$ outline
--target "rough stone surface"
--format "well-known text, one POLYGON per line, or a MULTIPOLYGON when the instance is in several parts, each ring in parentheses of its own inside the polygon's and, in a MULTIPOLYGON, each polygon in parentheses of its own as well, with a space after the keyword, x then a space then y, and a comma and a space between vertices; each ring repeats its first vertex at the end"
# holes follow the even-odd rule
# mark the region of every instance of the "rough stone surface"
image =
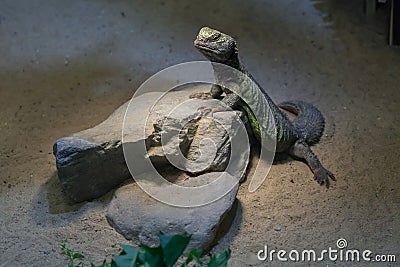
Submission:
MULTIPOLYGON (((139 96, 139 101, 135 101, 135 123, 126 124, 130 144, 135 151, 135 146, 145 143, 148 150, 146 154, 136 156, 141 157, 148 156, 156 168, 162 168, 168 165, 180 153, 190 161, 176 160, 177 165, 184 163, 181 167, 187 169, 191 168, 192 161, 203 163, 198 157, 200 150, 204 158, 210 161, 203 170, 191 172, 195 174, 213 171, 224 171, 230 156, 230 146, 228 132, 216 123, 211 123, 209 118, 202 118, 197 108, 204 106, 211 107, 215 104, 214 100, 205 100, 193 99, 185 105, 180 105, 189 99, 191 92, 208 91, 210 86, 202 85, 185 90, 170 92, 161 98, 150 114, 149 110, 154 104, 154 96, 162 96, 159 92, 147 93, 139 96), (200 140, 209 138, 214 141, 215 149, 210 149, 206 146, 200 146, 200 140), (140 125, 146 125, 144 134, 140 125), (177 112, 172 110, 178 106, 177 112)), ((56 141, 53 148, 59 177, 64 193, 74 202, 79 202, 99 197, 111 190, 131 176, 124 160, 121 131, 126 110, 128 106, 128 102, 116 110, 110 117, 95 127, 74 134, 56 141)), ((239 157, 236 170, 244 170, 247 166, 248 151, 243 148, 243 155, 239 157)), ((218 116, 229 124, 234 122, 236 116, 234 112, 217 112, 218 116)), ((236 177, 243 178, 244 174, 239 171, 230 173, 236 177)), ((230 134, 235 134, 236 127, 231 127, 230 134)))
MULTIPOLYGON (((246 169, 248 162, 250 150, 250 146, 247 140, 243 140, 247 138, 246 127, 240 127, 240 117, 245 117, 244 113, 240 112, 235 113, 231 112, 218 112, 213 115, 213 118, 204 117, 197 124, 197 129, 196 134, 193 138, 187 154, 187 158, 192 161, 199 162, 207 167, 203 171, 227 171, 232 175, 236 177, 241 181, 244 179, 246 169), (233 141, 235 146, 235 155, 232 155, 232 147, 233 141), (209 145, 203 143, 206 138, 214 144, 207 144, 209 145), (211 162, 207 161, 212 158, 211 162), (236 137, 239 139, 234 139, 236 137)), ((195 174, 202 173, 202 171, 194 171, 191 173, 195 174)))
MULTIPOLYGON (((125 162, 122 149, 121 134, 123 119, 128 103, 125 103, 103 122, 92 128, 74 134, 69 137, 62 138, 56 141, 53 147, 53 153, 56 158, 56 164, 61 185, 64 192, 72 202, 80 202, 93 199, 101 196, 117 186, 122 182, 131 176, 125 162)), ((143 102, 143 107, 137 107, 140 109, 144 108, 151 103, 143 102)))
MULTIPOLYGON (((200 248, 207 250, 213 245, 221 224, 223 222, 229 221, 232 217, 227 215, 232 208, 238 189, 238 184, 232 188, 230 192, 218 200, 207 205, 198 207, 188 208, 183 208, 171 206, 158 201, 154 199, 141 190, 136 183, 133 183, 122 187, 117 190, 109 206, 107 214, 107 218, 110 224, 127 239, 137 242, 142 242, 148 246, 158 246, 158 235, 160 231, 166 234, 176 234, 186 232, 193 236, 188 246, 187 251, 194 248, 200 248)), ((185 182, 184 186, 197 186, 197 183, 211 182, 222 173, 215 172, 205 174, 192 178, 185 182)))
POLYGON ((125 180, 130 177, 129 171, 126 166, 122 151, 121 142, 117 141, 110 143, 103 143, 99 144, 89 142, 85 140, 74 137, 67 137, 58 140, 54 145, 53 149, 56 157, 56 163, 58 171, 58 176, 60 180, 62 188, 65 194, 70 198, 71 202, 80 202, 102 196, 110 190, 118 185, 125 180))
POLYGON ((242 181, 245 175, 244 171, 247 167, 250 150, 249 144, 242 138, 235 141, 235 151, 241 151, 231 158, 231 144, 234 137, 239 135, 247 137, 246 127, 240 127, 241 119, 246 120, 245 113, 238 111, 216 112, 211 116, 204 116, 200 117, 197 109, 203 106, 207 103, 207 106, 212 106, 217 102, 211 101, 206 101, 192 100, 186 105, 179 106, 179 112, 166 115, 154 123, 154 131, 151 138, 152 142, 149 154, 150 158, 160 161, 165 161, 167 156, 170 163, 174 162, 177 167, 195 175, 206 172, 225 171, 230 161, 232 161, 228 172, 242 181), (181 154, 188 160, 183 160, 179 156, 181 154))

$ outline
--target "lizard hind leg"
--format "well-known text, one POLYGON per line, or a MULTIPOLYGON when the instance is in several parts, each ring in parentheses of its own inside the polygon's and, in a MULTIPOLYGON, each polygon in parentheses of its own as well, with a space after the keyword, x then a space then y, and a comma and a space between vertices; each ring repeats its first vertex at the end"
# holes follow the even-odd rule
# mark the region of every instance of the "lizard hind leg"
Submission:
POLYGON ((321 112, 315 107, 311 104, 300 100, 291 100, 279 104, 278 106, 282 109, 290 112, 298 116, 293 122, 294 127, 301 137, 307 144, 311 145, 319 142, 324 130, 325 122, 324 118, 321 112))
POLYGON ((308 144, 301 140, 297 140, 292 146, 289 150, 289 154, 297 158, 305 160, 312 171, 314 175, 314 179, 321 185, 325 184, 328 189, 330 185, 330 178, 334 181, 336 180, 334 175, 328 170, 324 168, 317 157, 312 151, 308 144))

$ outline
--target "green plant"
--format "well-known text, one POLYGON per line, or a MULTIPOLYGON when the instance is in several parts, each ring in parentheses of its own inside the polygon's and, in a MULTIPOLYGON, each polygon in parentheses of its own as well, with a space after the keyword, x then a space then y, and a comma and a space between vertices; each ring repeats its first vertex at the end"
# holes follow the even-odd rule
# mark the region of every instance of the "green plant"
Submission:
MULTIPOLYGON (((186 233, 175 235, 164 235, 161 231, 159 235, 160 243, 159 247, 150 247, 143 244, 138 247, 122 244, 121 245, 121 251, 119 255, 113 257, 111 263, 107 263, 105 259, 102 264, 97 266, 94 264, 87 265, 81 260, 85 258, 83 255, 67 248, 65 244, 61 244, 61 249, 69 259, 68 267, 82 267, 86 266, 95 267, 170 267, 174 266, 183 253, 190 240, 191 236, 186 233), (75 260, 79 260, 81 261, 75 265, 75 260)), ((230 256, 230 250, 228 249, 218 255, 210 255, 207 257, 202 258, 202 249, 195 249, 190 251, 187 258, 179 267, 187 267, 191 262, 193 267, 226 267, 230 256)))
POLYGON ((83 259, 84 257, 85 256, 79 253, 74 252, 74 250, 72 250, 66 247, 66 246, 65 242, 64 244, 61 244, 61 248, 65 255, 69 258, 68 267, 74 267, 83 266, 83 263, 81 262, 77 264, 74 264, 74 261, 77 259, 83 259))

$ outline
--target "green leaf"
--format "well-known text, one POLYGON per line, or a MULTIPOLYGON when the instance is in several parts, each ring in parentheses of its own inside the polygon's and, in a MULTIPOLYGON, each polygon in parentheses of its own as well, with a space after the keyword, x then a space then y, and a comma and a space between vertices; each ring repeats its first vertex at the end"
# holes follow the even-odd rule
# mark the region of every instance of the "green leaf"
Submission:
POLYGON ((181 256, 188 244, 191 238, 191 236, 186 233, 175 235, 164 235, 161 231, 159 235, 160 241, 160 245, 162 249, 164 257, 163 258, 164 262, 168 267, 172 267, 176 262, 180 256, 181 256))
POLYGON ((231 255, 231 250, 229 249, 227 249, 217 257, 216 256, 212 256, 207 266, 208 267, 226 267, 227 265, 227 263, 231 255))
POLYGON ((72 252, 71 250, 67 248, 65 244, 64 243, 61 247, 63 252, 69 257, 71 258, 72 256, 72 252))
POLYGON ((111 266, 116 267, 135 267, 137 262, 137 258, 139 253, 139 249, 135 247, 129 245, 125 245, 121 244, 121 246, 123 250, 120 254, 119 256, 114 256, 112 260, 111 266))
MULTIPOLYGON (((93 263, 89 263, 91 267, 172 267, 185 250, 190 240, 191 236, 186 233, 172 236, 165 235, 160 232, 160 247, 151 247, 141 244, 140 248, 122 244, 120 245, 122 249, 119 255, 113 257, 111 263, 108 263, 105 259, 101 265, 97 266, 93 263)), ((203 262, 201 258, 202 254, 202 249, 195 249, 190 251, 186 260, 180 267, 187 267, 189 263, 194 267, 206 266, 211 267, 226 267, 230 256, 230 250, 228 249, 219 255, 218 256, 212 255, 209 261, 203 262)), ((74 252, 74 250, 67 248, 66 244, 64 243, 60 245, 63 252, 69 258, 68 267, 79 267, 90 266, 81 261, 75 265, 74 261, 76 259, 82 259, 86 257, 83 254, 74 252)))
POLYGON ((81 259, 85 258, 85 256, 79 253, 74 253, 72 256, 73 259, 81 259))
POLYGON ((181 267, 187 266, 191 261, 195 260, 198 264, 202 265, 203 264, 201 259, 202 251, 201 249, 194 249, 190 251, 188 256, 185 262, 183 263, 182 263, 181 267))
POLYGON ((120 244, 120 248, 121 247, 123 251, 120 253, 127 254, 133 254, 131 255, 138 253, 139 251, 140 250, 136 247, 129 245, 124 244, 120 244))
POLYGON ((163 258, 163 251, 161 247, 149 247, 143 244, 141 244, 141 249, 142 247, 144 254, 143 252, 144 258, 143 263, 148 263, 148 267, 164 267, 168 266, 164 263, 163 258))

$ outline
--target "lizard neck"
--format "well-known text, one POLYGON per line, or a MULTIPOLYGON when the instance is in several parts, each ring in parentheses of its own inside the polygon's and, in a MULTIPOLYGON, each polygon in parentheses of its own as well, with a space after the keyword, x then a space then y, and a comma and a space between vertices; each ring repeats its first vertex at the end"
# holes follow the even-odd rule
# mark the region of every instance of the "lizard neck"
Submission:
MULTIPOLYGON (((246 69, 245 66, 240 63, 238 59, 233 62, 236 64, 238 64, 236 68, 237 69, 249 77, 258 87, 262 91, 263 95, 269 106, 272 112, 274 118, 276 130, 277 144, 276 151, 281 152, 287 149, 296 138, 297 140, 297 135, 295 132, 292 124, 285 113, 275 104, 266 92, 254 78, 246 69)), ((256 136, 260 135, 260 129, 257 121, 252 111, 250 109, 245 111, 251 116, 249 117, 251 124, 253 124, 252 128, 256 131, 256 136), (251 112, 252 114, 248 113, 251 112)), ((260 113, 263 114, 267 114, 266 111, 260 113)), ((267 131, 274 131, 272 129, 267 129, 267 131)), ((255 99, 258 103, 260 100, 255 99)), ((266 127, 272 127, 268 126, 266 127)))
POLYGON ((235 55, 230 58, 225 64, 240 71, 242 71, 242 67, 237 55, 236 53, 235 55))

